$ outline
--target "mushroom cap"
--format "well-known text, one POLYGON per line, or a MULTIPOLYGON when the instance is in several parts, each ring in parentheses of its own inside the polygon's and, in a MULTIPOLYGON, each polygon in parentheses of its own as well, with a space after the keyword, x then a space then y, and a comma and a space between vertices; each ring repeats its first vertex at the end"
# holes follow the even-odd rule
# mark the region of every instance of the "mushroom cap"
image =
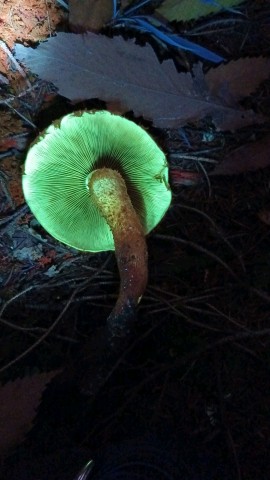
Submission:
POLYGON ((56 239, 76 249, 93 252, 114 250, 114 242, 112 232, 93 201, 93 197, 88 185, 91 173, 98 168, 108 167, 117 170, 125 180, 129 196, 146 233, 152 230, 163 217, 171 202, 171 192, 168 182, 168 165, 164 154, 145 130, 133 122, 107 111, 82 111, 69 114, 58 120, 41 133, 31 146, 26 158, 22 183, 25 199, 34 215, 43 227, 56 239))

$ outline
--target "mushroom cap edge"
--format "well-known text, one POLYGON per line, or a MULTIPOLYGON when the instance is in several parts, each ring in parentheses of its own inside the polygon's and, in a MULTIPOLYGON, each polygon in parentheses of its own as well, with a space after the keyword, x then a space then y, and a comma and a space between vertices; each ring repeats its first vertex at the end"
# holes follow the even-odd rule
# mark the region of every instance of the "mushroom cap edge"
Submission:
POLYGON ((78 250, 93 252, 114 250, 113 237, 109 227, 92 200, 88 185, 88 179, 94 169, 106 166, 119 170, 126 182, 131 201, 141 220, 146 234, 150 232, 160 221, 171 204, 171 192, 168 181, 168 165, 165 155, 146 131, 135 123, 125 118, 106 111, 80 111, 66 115, 55 122, 43 131, 30 147, 25 161, 23 179, 23 189, 25 198, 31 210, 41 225, 56 239, 78 250))

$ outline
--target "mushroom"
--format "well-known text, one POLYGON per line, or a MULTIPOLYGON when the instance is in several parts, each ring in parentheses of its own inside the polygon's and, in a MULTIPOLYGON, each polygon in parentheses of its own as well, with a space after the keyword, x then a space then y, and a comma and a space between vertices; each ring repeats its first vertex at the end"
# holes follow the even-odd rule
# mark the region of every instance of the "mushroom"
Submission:
POLYGON ((43 132, 39 136, 30 147, 25 162, 23 178, 23 189, 26 202, 41 225, 56 239, 76 249, 87 252, 95 252, 115 250, 120 276, 120 293, 116 304, 108 320, 111 338, 125 336, 129 327, 125 320, 135 308, 144 292, 148 278, 146 235, 159 223, 171 203, 171 192, 168 182, 168 165, 164 154, 145 130, 126 118, 104 111, 79 111, 67 115, 56 121, 43 132))

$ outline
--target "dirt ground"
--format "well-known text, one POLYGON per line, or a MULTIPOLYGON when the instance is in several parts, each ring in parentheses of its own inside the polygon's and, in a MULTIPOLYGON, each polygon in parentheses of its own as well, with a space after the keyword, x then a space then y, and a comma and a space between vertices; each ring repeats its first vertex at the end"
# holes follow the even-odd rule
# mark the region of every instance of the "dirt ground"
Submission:
MULTIPOLYGON (((164 458, 165 469, 176 463, 183 478, 255 480, 269 478, 270 418, 270 330, 269 326, 270 302, 270 229, 269 166, 237 174, 215 175, 214 168, 233 150, 265 137, 269 132, 270 84, 267 80, 246 100, 246 105, 267 116, 265 123, 244 128, 235 132, 216 130, 208 118, 175 130, 156 129, 142 119, 133 119, 147 128, 167 155, 173 196, 172 204, 163 220, 147 238, 149 254, 149 283, 137 311, 136 333, 132 342, 112 367, 108 380, 94 398, 89 393, 88 385, 93 374, 90 363, 99 349, 91 340, 104 324, 117 299, 119 283, 116 261, 112 252, 93 254, 81 253, 54 240, 35 219, 24 199, 21 184, 23 165, 28 147, 35 136, 55 119, 78 108, 105 108, 102 99, 90 100, 76 106, 58 95, 54 87, 28 73, 11 58, 14 41, 27 44, 41 41, 58 30, 69 31, 68 13, 56 2, 0 0, 0 324, 1 384, 41 372, 60 371, 44 392, 36 417, 24 441, 18 441, 2 463, 2 473, 11 479, 73 478, 85 461, 119 445, 118 453, 108 454, 108 458, 126 457, 126 444, 154 445, 164 458)), ((246 1, 239 9, 244 14, 242 22, 228 22, 234 14, 218 14, 207 28, 208 16, 185 27, 205 26, 205 34, 195 39, 209 49, 223 46, 229 59, 261 55, 270 56, 270 10, 269 1, 246 1)), ((172 49, 167 54, 179 64, 178 54, 172 49)), ((187 54, 179 62, 191 64, 194 59, 187 54)))

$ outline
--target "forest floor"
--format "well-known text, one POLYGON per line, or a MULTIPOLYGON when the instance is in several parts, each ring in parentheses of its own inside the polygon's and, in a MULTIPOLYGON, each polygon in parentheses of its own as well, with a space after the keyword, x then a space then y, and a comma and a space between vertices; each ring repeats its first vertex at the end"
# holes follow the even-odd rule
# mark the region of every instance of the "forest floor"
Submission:
MULTIPOLYGON (((91 336, 104 324, 117 298, 119 281, 116 261, 112 252, 93 254, 81 253, 54 240, 39 224, 24 201, 21 183, 24 160, 31 140, 55 119, 79 108, 58 94, 54 86, 34 77, 15 60, 12 52, 16 41, 30 46, 60 31, 69 31, 69 14, 58 2, 0 0, 0 356, 1 404, 8 403, 5 385, 11 385, 11 409, 20 410, 18 399, 18 380, 33 377, 32 391, 37 394, 29 412, 10 425, 0 404, 0 432, 13 431, 10 441, 0 443, 3 473, 10 479, 65 478, 71 480, 86 460, 108 446, 138 438, 151 439, 164 452, 175 450, 177 461, 193 465, 200 478, 241 480, 268 479, 270 468, 269 450, 270 446, 270 196, 270 162, 258 163, 260 158, 269 158, 269 140, 265 150, 260 142, 269 137, 270 81, 266 79, 242 104, 265 116, 265 122, 232 131, 218 131, 207 117, 175 129, 159 129, 129 113, 132 118, 148 129, 168 156, 173 201, 160 225, 147 236, 149 255, 149 283, 139 306, 135 340, 112 368, 110 378, 94 399, 87 392, 87 360, 92 354, 91 336), (241 167, 240 174, 235 165, 228 164, 222 171, 222 161, 239 148, 248 149, 255 142, 258 147, 249 164, 241 167), (42 387, 35 381, 46 371, 42 387), (54 378, 41 398, 42 390, 55 374, 54 378), (34 90, 27 91, 28 82, 35 82, 34 90), (21 431, 21 423, 26 423, 25 438, 21 431)), ((185 31, 198 26, 205 27, 205 33, 195 40, 211 50, 218 49, 229 60, 261 56, 270 57, 270 10, 269 1, 246 1, 238 7, 242 22, 231 10, 185 24, 185 31)), ((165 56, 174 60, 178 70, 190 69, 196 59, 193 55, 168 48, 165 56)), ((80 108, 105 108, 102 99, 90 99, 78 104, 80 108)), ((173 22, 174 29, 181 32, 181 24, 173 22)), ((28 379, 19 394, 24 397, 28 379)), ((148 42, 147 34, 143 33, 143 41, 148 42)), ((185 478, 193 478, 190 472, 185 478)))

